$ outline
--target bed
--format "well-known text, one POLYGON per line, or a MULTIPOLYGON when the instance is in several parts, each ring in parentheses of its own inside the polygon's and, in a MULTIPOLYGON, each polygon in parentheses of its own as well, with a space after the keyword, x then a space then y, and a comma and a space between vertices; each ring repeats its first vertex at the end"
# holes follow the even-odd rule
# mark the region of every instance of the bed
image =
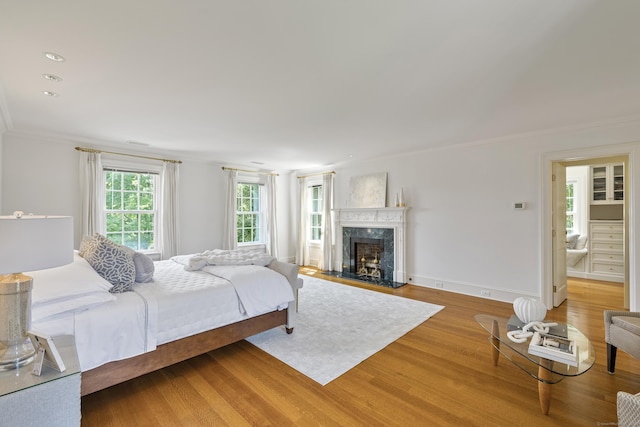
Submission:
MULTIPOLYGON (((292 333, 295 323, 297 291, 302 285, 297 266, 266 258, 265 265, 245 264, 213 265, 205 263, 194 269, 190 264, 195 259, 203 260, 201 254, 188 255, 147 264, 145 273, 154 270, 146 282, 134 282, 129 289, 114 291, 119 285, 108 280, 89 262, 92 258, 75 253, 73 263, 66 266, 29 273, 34 279, 32 299, 32 329, 53 336, 74 334, 82 373, 81 392, 85 395, 207 352, 275 327, 283 327, 283 333, 292 333)), ((114 262, 117 268, 122 268, 122 262, 114 262)))

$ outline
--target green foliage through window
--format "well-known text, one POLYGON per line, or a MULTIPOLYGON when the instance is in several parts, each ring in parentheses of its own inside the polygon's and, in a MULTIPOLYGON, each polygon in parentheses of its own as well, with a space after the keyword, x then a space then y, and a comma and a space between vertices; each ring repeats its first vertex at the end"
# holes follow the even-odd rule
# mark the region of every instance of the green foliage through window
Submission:
POLYGON ((310 199, 311 204, 310 213, 310 240, 314 240, 317 241, 321 239, 322 233, 323 190, 321 184, 310 187, 311 196, 310 199))
POLYGON ((261 186, 257 184, 239 183, 237 186, 236 201, 237 205, 236 210, 237 242, 241 244, 244 243, 256 243, 261 241, 261 209, 260 190, 261 186))
POLYGON ((116 243, 127 246, 135 250, 155 250, 155 217, 156 213, 155 198, 156 174, 105 170, 106 210, 106 237, 116 243))
POLYGON ((575 204, 574 183, 567 183, 566 188, 566 231, 567 235, 573 233, 575 229, 575 204))

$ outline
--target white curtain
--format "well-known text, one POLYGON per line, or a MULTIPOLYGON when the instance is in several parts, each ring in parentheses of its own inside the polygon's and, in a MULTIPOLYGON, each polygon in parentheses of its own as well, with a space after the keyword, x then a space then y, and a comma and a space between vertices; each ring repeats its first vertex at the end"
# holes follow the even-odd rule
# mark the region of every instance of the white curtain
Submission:
POLYGON ((237 176, 237 171, 233 170, 226 170, 227 188, 225 212, 225 222, 222 248, 227 250, 236 249, 237 247, 237 236, 236 213, 237 176))
POLYGON ((178 193, 179 163, 164 161, 162 170, 159 196, 160 200, 158 200, 159 212, 157 223, 160 229, 160 233, 156 233, 159 240, 157 249, 161 252, 161 259, 167 259, 178 254, 179 237, 178 228, 178 193))
POLYGON ((88 152, 81 151, 80 154, 80 184, 82 204, 82 235, 92 235, 96 233, 104 233, 104 204, 105 200, 104 183, 104 177, 101 157, 101 153, 88 152))
POLYGON ((301 178, 298 180, 299 190, 299 212, 298 244, 296 261, 298 265, 309 265, 310 263, 308 245, 308 232, 307 228, 308 224, 307 190, 307 178, 301 178))
POLYGON ((321 252, 318 267, 321 270, 329 271, 333 270, 333 222, 332 218, 333 198, 333 173, 325 173, 323 176, 323 209, 322 222, 321 245, 321 252))
POLYGON ((277 204, 276 195, 276 176, 273 174, 268 174, 266 178, 266 252, 277 259, 278 258, 277 239, 277 223, 276 208, 277 204))

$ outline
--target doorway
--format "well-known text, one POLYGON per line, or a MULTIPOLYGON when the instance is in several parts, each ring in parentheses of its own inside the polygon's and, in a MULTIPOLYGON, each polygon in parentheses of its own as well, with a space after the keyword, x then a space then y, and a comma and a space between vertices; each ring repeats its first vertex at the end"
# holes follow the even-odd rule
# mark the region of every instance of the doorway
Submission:
POLYGON ((551 249, 551 280, 550 293, 553 306, 559 306, 566 297, 567 275, 584 279, 597 280, 623 283, 622 289, 625 308, 630 306, 629 267, 629 210, 631 193, 629 185, 629 154, 613 156, 558 160, 551 161, 552 183, 551 212, 553 212, 551 222, 553 235, 551 249), (574 250, 572 243, 582 241, 581 250, 574 250), (615 190, 613 183, 613 170, 617 173, 615 190), (564 186, 566 186, 565 197, 558 197, 564 186), (605 178, 602 182, 598 177, 601 172, 605 178), (556 182, 553 178, 560 178, 563 182, 556 182), (566 174, 567 170, 580 172, 566 174), (572 201, 581 205, 572 205, 572 201))

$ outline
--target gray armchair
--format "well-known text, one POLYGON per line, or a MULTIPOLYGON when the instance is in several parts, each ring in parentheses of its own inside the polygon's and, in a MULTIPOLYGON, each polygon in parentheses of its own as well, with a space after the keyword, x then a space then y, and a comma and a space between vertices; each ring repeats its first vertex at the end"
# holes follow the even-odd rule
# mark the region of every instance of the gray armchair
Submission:
POLYGON ((607 369, 610 374, 614 374, 616 356, 618 348, 636 358, 640 358, 640 312, 634 312, 606 310, 604 314, 605 338, 607 345, 607 369))

